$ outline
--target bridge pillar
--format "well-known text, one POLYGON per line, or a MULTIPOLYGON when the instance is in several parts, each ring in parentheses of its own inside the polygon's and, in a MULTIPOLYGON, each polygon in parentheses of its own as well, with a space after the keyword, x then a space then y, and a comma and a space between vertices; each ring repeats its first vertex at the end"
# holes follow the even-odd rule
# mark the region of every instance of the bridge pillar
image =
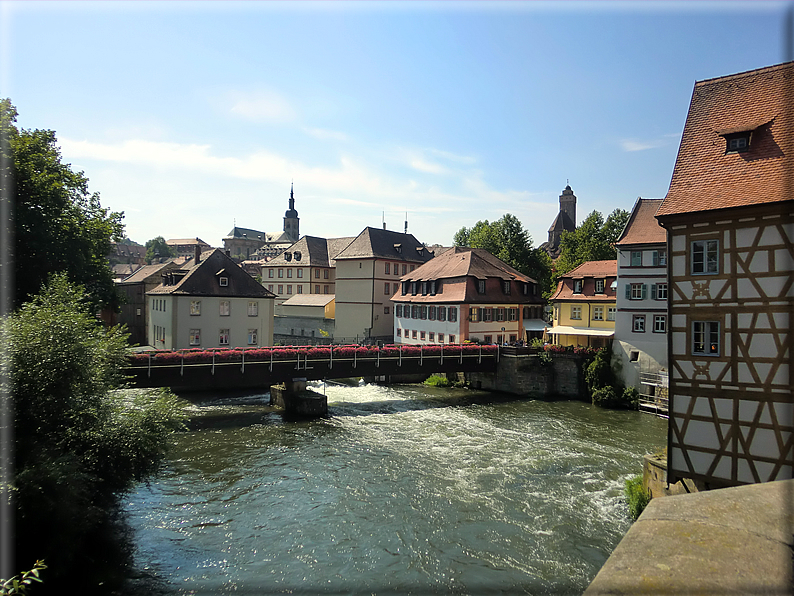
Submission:
POLYGON ((284 408, 286 413, 309 417, 323 417, 328 415, 327 400, 326 396, 306 388, 306 378, 295 378, 290 381, 276 385, 270 386, 271 404, 284 408))

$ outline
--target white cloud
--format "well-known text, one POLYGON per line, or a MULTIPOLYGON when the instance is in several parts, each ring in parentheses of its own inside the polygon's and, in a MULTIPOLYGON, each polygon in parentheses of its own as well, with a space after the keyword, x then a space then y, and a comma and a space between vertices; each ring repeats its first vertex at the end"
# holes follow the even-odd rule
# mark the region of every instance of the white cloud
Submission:
POLYGON ((268 91, 260 91, 251 93, 232 93, 230 113, 248 120, 259 123, 276 123, 281 124, 294 121, 297 117, 297 113, 285 98, 275 93, 268 91))
MULTIPOLYGON (((621 148, 627 152, 632 152, 658 148, 669 144, 670 142, 668 138, 664 138, 662 139, 650 140, 622 139, 620 141, 621 148)), ((665 137, 669 137, 672 135, 665 135, 665 137)))
POLYGON ((330 140, 347 141, 349 136, 341 132, 326 129, 316 128, 305 128, 302 130, 307 134, 315 138, 322 140, 330 140))

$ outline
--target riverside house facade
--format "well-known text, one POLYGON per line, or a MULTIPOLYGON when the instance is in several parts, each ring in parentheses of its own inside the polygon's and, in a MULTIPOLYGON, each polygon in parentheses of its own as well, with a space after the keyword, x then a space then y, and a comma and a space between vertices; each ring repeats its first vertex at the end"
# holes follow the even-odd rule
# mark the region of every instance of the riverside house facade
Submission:
POLYGON ((273 344, 274 296, 218 248, 196 255, 187 268, 169 270, 163 277, 163 283, 146 293, 150 307, 148 338, 151 345, 158 349, 213 348, 244 347, 273 344))
POLYGON ((794 462, 794 402, 791 379, 794 300, 794 181, 794 61, 784 64, 695 83, 670 187, 656 217, 667 231, 670 323, 669 332, 670 392, 668 448, 668 481, 691 477, 712 488, 792 478, 794 462))
POLYGON ((511 342, 527 339, 527 331, 542 333, 543 301, 537 283, 484 250, 455 246, 400 278, 400 284, 395 286, 396 293, 391 299, 395 306, 394 327, 394 342, 398 344, 435 344, 473 342, 489 344, 511 342))
POLYGON ((606 346, 614 337, 616 316, 617 260, 603 260, 583 263, 558 279, 557 289, 550 299, 553 309, 553 325, 549 333, 557 345, 568 346, 588 346, 598 348, 606 346))
POLYGON ((624 385, 638 388, 642 401, 657 410, 666 407, 666 391, 668 382, 667 333, 668 322, 667 303, 668 296, 666 231, 659 224, 655 216, 663 200, 638 198, 633 208, 628 221, 617 243, 617 272, 619 283, 617 295, 617 313, 613 346, 613 359, 619 363, 624 385))

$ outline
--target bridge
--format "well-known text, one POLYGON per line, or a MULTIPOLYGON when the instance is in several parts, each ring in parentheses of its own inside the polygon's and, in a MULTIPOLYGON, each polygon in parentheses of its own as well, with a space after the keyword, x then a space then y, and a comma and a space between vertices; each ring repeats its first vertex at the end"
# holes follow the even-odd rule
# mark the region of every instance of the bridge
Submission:
POLYGON ((131 386, 141 388, 168 387, 177 392, 215 390, 256 389, 271 390, 282 383, 287 400, 304 392, 306 381, 357 377, 384 377, 388 381, 391 377, 457 372, 496 372, 501 350, 498 346, 461 345, 435 345, 431 346, 405 346, 367 347, 361 346, 283 347, 225 350, 195 350, 138 352, 132 355, 127 370, 131 386))

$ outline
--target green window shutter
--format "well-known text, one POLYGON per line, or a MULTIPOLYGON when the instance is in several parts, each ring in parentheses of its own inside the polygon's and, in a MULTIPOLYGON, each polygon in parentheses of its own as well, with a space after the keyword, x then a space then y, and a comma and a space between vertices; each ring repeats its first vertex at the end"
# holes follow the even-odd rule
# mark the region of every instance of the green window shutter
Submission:
POLYGON ((657 284, 652 284, 651 287, 651 298, 654 300, 658 299, 657 298, 657 284))
POLYGON ((625 296, 627 299, 631 299, 631 284, 626 284, 625 292, 625 296))
POLYGON ((659 255, 658 251, 653 251, 653 266, 658 266, 659 264, 659 255))
POLYGON ((643 300, 646 299, 647 295, 647 284, 642 284, 642 289, 641 296, 643 300))

